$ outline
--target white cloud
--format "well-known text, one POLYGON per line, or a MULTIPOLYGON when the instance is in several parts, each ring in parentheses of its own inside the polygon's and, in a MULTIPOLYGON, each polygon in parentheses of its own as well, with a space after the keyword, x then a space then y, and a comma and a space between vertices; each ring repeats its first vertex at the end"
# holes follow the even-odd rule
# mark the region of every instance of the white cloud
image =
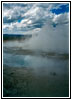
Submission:
MULTIPOLYGON (((7 4, 7 6, 4 6, 3 14, 4 22, 3 28, 9 30, 7 29, 11 30, 15 30, 20 31, 18 30, 22 31, 20 30, 24 31, 24 29, 29 31, 30 28, 30 30, 33 29, 33 30, 36 29, 35 32, 37 29, 38 27, 39 29, 39 25, 43 25, 48 22, 49 24, 49 20, 51 20, 50 24, 52 24, 52 22, 60 24, 62 24, 66 22, 68 22, 69 18, 69 17, 68 13, 61 14, 57 15, 52 13, 51 10, 51 9, 55 8, 56 9, 60 7, 60 6, 64 4, 60 4, 46 3, 30 3, 24 6, 25 3, 17 4, 17 3, 15 4, 7 4), (20 19, 20 23, 19 21, 20 19)), ((66 5, 65 3, 64 5, 66 5)))
POLYGON ((29 19, 23 19, 21 22, 22 24, 27 22, 29 19))
POLYGON ((54 15, 53 22, 57 23, 61 23, 59 24, 69 22, 69 14, 67 13, 63 13, 65 14, 54 15))
POLYGON ((30 19, 27 23, 27 24, 31 24, 32 22, 30 19))
POLYGON ((29 11, 25 13, 24 16, 26 16, 30 15, 28 16, 32 15, 32 16, 36 15, 36 12, 40 9, 37 7, 34 8, 33 6, 30 10, 27 10, 29 11))

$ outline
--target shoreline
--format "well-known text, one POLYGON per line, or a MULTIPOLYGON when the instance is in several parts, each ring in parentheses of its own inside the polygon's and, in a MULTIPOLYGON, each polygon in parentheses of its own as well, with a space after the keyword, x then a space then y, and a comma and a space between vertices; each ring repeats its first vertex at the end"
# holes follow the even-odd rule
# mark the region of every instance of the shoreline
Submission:
POLYGON ((52 74, 51 72, 49 76, 40 76, 36 75, 33 71, 34 70, 29 68, 23 67, 10 67, 4 66, 3 69, 3 96, 6 97, 67 97, 69 96, 69 92, 68 88, 69 90, 68 78, 67 76, 63 76, 63 77, 58 75, 58 74, 53 72, 52 74))

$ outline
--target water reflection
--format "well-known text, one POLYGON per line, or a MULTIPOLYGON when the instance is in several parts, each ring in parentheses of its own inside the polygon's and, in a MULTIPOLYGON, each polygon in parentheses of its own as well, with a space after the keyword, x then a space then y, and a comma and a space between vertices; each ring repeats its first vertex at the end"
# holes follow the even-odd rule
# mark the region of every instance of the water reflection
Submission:
MULTIPOLYGON (((27 73, 29 74, 28 78, 30 78, 26 80, 28 85, 26 87, 29 89, 25 91, 25 90, 22 89, 23 87, 20 88, 17 95, 17 93, 14 95, 16 96, 29 96, 36 97, 34 96, 39 97, 37 96, 42 97, 40 96, 45 97, 43 96, 50 97, 56 97, 65 96, 65 97, 69 95, 68 93, 69 87, 68 89, 69 85, 68 83, 69 81, 68 77, 69 71, 69 67, 68 54, 61 54, 51 53, 36 51, 27 50, 23 50, 20 48, 14 48, 8 47, 4 47, 3 50, 4 51, 3 54, 3 62, 4 66, 21 68, 21 67, 25 68, 25 67, 31 70, 31 74, 27 73), (26 95, 24 93, 23 95, 24 91, 26 92, 26 95), (32 77, 31 75, 32 73, 32 77)), ((19 87, 21 86, 21 82, 19 80, 20 84, 19 87)), ((22 87, 25 83, 23 85, 23 80, 22 83, 22 87)), ((19 75, 20 79, 22 78, 19 75)))

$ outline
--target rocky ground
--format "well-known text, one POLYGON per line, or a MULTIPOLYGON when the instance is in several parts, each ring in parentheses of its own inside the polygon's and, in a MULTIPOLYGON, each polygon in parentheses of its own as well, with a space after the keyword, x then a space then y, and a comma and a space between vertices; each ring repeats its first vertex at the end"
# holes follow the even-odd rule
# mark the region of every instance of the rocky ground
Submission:
POLYGON ((6 97, 65 97, 63 96, 68 97, 68 79, 66 75, 62 76, 64 77, 58 75, 57 73, 53 72, 49 73, 49 76, 39 76, 35 75, 35 74, 31 68, 27 68, 23 67, 25 68, 12 67, 4 66, 3 69, 3 96, 6 97))

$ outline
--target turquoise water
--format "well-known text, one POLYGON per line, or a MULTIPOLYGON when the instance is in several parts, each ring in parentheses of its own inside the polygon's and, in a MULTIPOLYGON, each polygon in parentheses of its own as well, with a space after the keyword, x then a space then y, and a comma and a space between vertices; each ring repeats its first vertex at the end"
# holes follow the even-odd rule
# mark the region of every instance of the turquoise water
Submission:
POLYGON ((30 83, 32 87, 32 89, 30 93, 31 96, 49 96, 53 97, 58 96, 62 97, 67 96, 68 98, 69 92, 69 78, 68 80, 69 74, 69 63, 68 54, 53 53, 52 51, 52 53, 39 51, 29 50, 24 49, 17 47, 19 48, 4 45, 3 50, 3 63, 5 66, 14 67, 26 67, 31 69, 33 74, 34 74, 35 78, 32 83, 30 83))

